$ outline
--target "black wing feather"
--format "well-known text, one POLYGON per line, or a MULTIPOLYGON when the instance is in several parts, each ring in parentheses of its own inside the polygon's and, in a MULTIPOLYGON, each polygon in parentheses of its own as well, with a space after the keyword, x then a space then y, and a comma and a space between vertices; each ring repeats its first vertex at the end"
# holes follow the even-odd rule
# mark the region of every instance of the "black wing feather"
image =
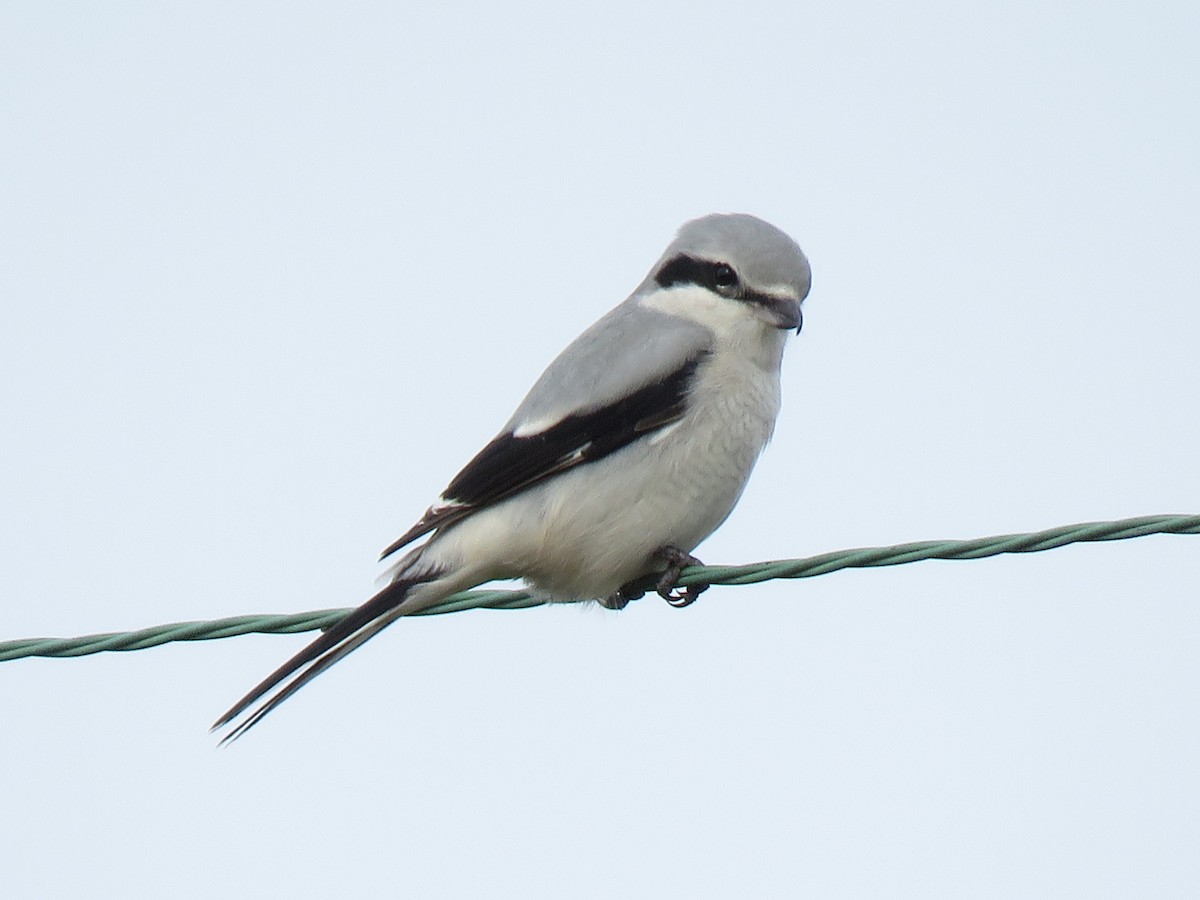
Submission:
POLYGON ((685 413, 687 396, 697 370, 707 353, 702 352, 686 360, 681 366, 658 381, 630 393, 599 409, 569 415, 538 434, 519 437, 508 431, 493 440, 455 477, 443 494, 444 504, 431 508, 415 526, 383 552, 381 559, 434 529, 445 526, 481 508, 497 503, 559 472, 600 459, 678 420, 685 413))

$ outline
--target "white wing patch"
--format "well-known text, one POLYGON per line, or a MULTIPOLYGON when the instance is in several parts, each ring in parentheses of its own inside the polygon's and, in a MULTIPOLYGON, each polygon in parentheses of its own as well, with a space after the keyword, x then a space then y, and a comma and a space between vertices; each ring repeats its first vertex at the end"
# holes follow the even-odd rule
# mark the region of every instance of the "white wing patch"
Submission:
POLYGON ((520 423, 514 427, 511 433, 514 438, 524 438, 543 433, 559 423, 565 418, 564 414, 550 415, 520 423))
POLYGON ((649 438, 650 445, 656 445, 671 435, 674 431, 680 427, 683 421, 678 421, 660 429, 649 438))

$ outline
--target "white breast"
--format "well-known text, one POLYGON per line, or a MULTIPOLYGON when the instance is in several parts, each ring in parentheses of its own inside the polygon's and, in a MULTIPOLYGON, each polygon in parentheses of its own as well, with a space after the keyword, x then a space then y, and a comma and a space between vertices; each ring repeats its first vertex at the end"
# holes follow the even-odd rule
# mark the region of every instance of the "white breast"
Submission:
POLYGON ((698 368, 685 417, 653 438, 636 442, 596 462, 580 466, 458 523, 435 540, 440 550, 480 564, 479 573, 487 578, 524 577, 529 583, 562 599, 605 597, 633 579, 663 566, 652 559, 657 548, 670 545, 689 552, 724 521, 740 497, 754 464, 771 435, 780 404, 779 364, 786 334, 744 315, 729 317, 713 351, 698 368), (502 559, 493 554, 503 547, 502 559))

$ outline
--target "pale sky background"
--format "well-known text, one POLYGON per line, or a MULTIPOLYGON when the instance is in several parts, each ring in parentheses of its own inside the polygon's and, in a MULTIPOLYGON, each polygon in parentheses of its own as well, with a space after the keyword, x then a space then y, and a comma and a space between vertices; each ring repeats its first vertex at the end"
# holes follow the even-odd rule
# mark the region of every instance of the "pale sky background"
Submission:
MULTIPOLYGON (((1200 6, 1183 3, 693 3, 479 6, 475 5, 7 3, 0 14, 0 639, 133 629, 166 622, 359 604, 373 591, 377 557, 496 430, 552 356, 638 283, 681 221, 711 211, 751 211, 793 234, 814 265, 804 333, 787 351, 782 420, 738 511, 699 551, 708 563, 744 562, 912 540, 964 538, 1151 513, 1200 513, 1200 173, 1200 6)), ((77 659, 0 663, 4 780, 0 867, 6 897, 652 897, 1193 897, 1200 893, 1200 537, 1165 536, 967 563, 932 562, 710 592, 683 612, 650 597, 619 614, 583 607, 461 614, 403 622, 309 687, 229 751, 215 751, 208 723, 309 638, 257 636, 77 659)))

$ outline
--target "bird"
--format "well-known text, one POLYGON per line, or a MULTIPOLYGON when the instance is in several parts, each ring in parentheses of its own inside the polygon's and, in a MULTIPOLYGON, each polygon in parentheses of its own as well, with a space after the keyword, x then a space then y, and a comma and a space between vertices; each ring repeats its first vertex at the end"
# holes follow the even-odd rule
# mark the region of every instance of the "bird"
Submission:
POLYGON ((689 605, 705 586, 675 589, 682 568, 700 562, 690 552, 730 515, 774 429, 781 402, 780 367, 787 337, 803 327, 801 305, 811 289, 811 266, 797 243, 783 231, 755 216, 735 213, 706 215, 683 224, 656 264, 628 297, 581 334, 548 366, 497 436, 471 460, 413 526, 382 552, 381 561, 426 538, 391 564, 384 587, 275 670, 214 722, 213 731, 229 728, 221 744, 236 740, 311 680, 402 617, 429 608, 453 594, 494 580, 523 579, 532 590, 553 601, 593 600, 617 610, 652 587, 675 607, 689 605))

